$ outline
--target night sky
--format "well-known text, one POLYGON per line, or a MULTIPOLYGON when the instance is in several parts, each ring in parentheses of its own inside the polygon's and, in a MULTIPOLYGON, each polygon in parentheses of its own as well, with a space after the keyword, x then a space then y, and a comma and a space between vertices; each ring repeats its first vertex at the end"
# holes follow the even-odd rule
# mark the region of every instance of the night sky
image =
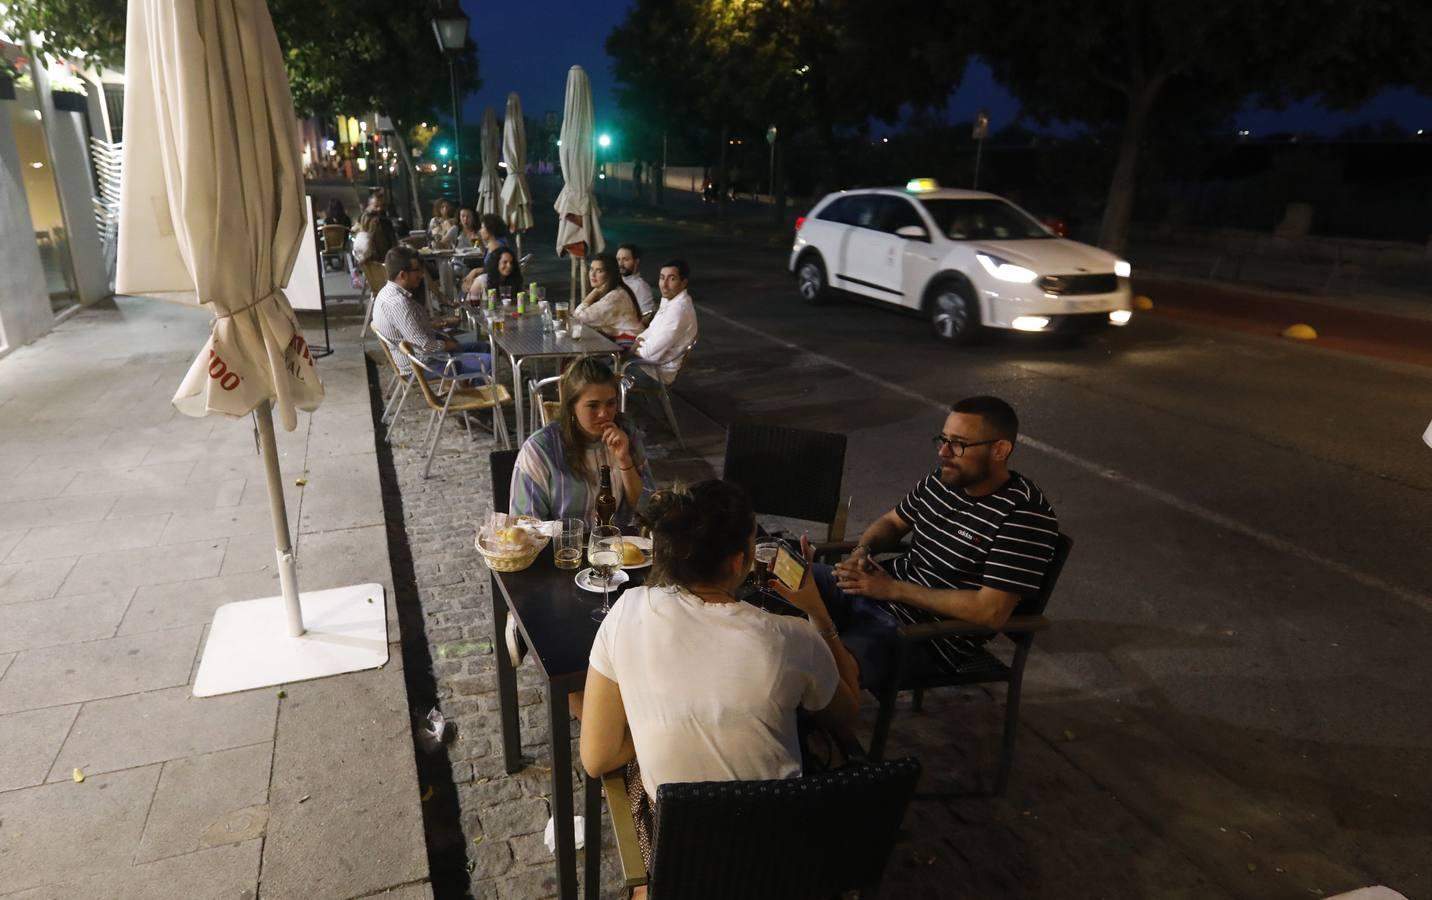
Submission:
MULTIPOLYGON (((466 122, 476 122, 489 105, 502 117, 508 92, 518 90, 527 117, 540 117, 548 111, 562 112, 567 69, 575 63, 584 66, 591 81, 598 127, 616 127, 615 81, 605 49, 605 37, 624 17, 630 2, 615 0, 579 3, 575 0, 545 0, 539 3, 493 3, 461 0, 471 20, 470 33, 478 47, 484 87, 465 98, 463 113, 466 122)), ((1297 104, 1283 111, 1248 108, 1237 117, 1231 128, 1251 130, 1253 137, 1280 131, 1334 135, 1351 125, 1392 120, 1411 130, 1426 128, 1432 133, 1432 98, 1400 88, 1383 92, 1356 113, 1333 112, 1314 102, 1297 104)), ((952 96, 946 110, 952 121, 970 120, 981 106, 990 112, 992 131, 998 131, 1016 118, 1019 104, 993 80, 988 69, 978 64, 971 66, 960 88, 952 96)), ((876 133, 886 130, 877 122, 876 133)))

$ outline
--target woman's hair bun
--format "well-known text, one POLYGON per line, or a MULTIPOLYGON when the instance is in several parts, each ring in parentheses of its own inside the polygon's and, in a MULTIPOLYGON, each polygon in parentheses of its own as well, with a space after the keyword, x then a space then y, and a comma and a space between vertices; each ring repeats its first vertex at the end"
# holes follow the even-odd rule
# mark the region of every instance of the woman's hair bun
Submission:
POLYGON ((653 493, 648 499, 644 515, 656 535, 666 544, 673 556, 683 558, 689 555, 691 542, 699 528, 699 513, 695 498, 685 484, 677 483, 669 488, 653 493))

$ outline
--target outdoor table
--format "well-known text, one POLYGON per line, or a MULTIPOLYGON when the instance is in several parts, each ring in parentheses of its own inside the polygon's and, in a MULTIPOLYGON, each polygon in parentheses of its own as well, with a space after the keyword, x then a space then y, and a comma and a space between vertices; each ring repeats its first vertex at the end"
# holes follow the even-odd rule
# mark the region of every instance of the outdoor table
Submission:
MULTIPOLYGON (((602 595, 583 591, 575 585, 576 570, 557 569, 550 545, 526 570, 514 573, 493 573, 498 590, 492 595, 493 637, 496 658, 504 766, 509 775, 522 769, 520 728, 515 668, 505 651, 505 635, 509 611, 546 681, 551 749, 552 806, 560 898, 574 900, 577 896, 574 808, 571 780, 571 739, 568 694, 584 690, 589 655, 600 623, 592 619, 592 611, 602 604, 602 595)), ((601 823, 601 781, 584 776, 584 836, 586 855, 584 879, 587 898, 600 896, 601 823)), ((614 591, 613 603, 624 589, 641 584, 648 569, 626 569, 629 580, 614 591)), ((626 802, 621 796, 609 802, 626 802)))
POLYGON ((547 358, 563 358, 593 355, 611 355, 615 368, 622 348, 589 326, 584 328, 581 339, 573 339, 569 333, 552 334, 543 332, 541 316, 533 311, 525 315, 516 317, 509 313, 504 320, 506 324, 503 332, 489 335, 492 346, 494 377, 496 381, 501 354, 506 354, 513 372, 513 391, 516 414, 516 437, 519 448, 525 439, 525 410, 526 400, 521 370, 526 361, 547 358))
POLYGON ((460 299, 455 297, 456 285, 451 259, 454 255, 454 250, 440 250, 424 249, 419 251, 420 259, 426 264, 430 263, 435 266, 440 288, 443 294, 449 302, 460 299))

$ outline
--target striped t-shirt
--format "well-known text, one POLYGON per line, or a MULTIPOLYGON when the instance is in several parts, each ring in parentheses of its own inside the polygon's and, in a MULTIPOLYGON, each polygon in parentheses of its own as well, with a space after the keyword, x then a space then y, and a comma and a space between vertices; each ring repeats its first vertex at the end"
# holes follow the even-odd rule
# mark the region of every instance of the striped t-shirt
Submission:
MULTIPOLYGON (((991 494, 973 498, 961 488, 946 486, 935 471, 920 482, 895 508, 898 515, 913 526, 911 549, 890 564, 894 577, 936 589, 979 590, 983 585, 1023 596, 1037 594, 1054 553, 1058 524, 1053 510, 1033 482, 1014 471, 1007 482, 991 494)), ((946 637, 929 645, 945 665, 956 670, 983 641, 946 637)), ((891 603, 888 607, 902 622, 912 624, 942 620, 938 614, 902 603, 891 603)))

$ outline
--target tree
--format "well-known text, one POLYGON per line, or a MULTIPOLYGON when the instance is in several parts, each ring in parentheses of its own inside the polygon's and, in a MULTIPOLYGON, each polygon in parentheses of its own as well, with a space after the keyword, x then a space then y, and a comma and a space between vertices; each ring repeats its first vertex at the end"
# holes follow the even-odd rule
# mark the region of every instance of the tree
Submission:
POLYGON ((1427 61, 1408 51, 1407 22, 1416 21, 1425 36, 1431 15, 1411 0, 1166 0, 1047 0, 1041 4, 966 5, 963 15, 976 52, 990 64, 997 79, 1018 97, 1026 113, 1044 122, 1054 118, 1083 121, 1096 130, 1117 132, 1117 146, 1098 243, 1117 253, 1125 246, 1142 152, 1152 128, 1178 118, 1203 124, 1224 122, 1252 96, 1272 104, 1319 93, 1342 105, 1356 104, 1382 84, 1426 77, 1427 61))
MULTIPOLYGON (((400 127, 415 124, 448 107, 450 86, 446 66, 433 64, 437 51, 431 29, 429 4, 394 4, 385 0, 270 0, 270 11, 286 60, 296 112, 300 115, 355 115, 374 109, 389 115, 400 127)), ((126 19, 126 5, 115 0, 12 0, 7 11, 17 34, 39 34, 42 46, 76 52, 92 65, 122 67, 126 19)), ((460 92, 480 87, 475 45, 470 41, 457 66, 460 92)))
MULTIPOLYGON (((712 136, 737 131, 757 135, 774 123, 780 136, 778 152, 798 130, 813 129, 832 148, 836 129, 863 126, 874 116, 893 122, 905 107, 940 105, 963 74, 965 53, 955 38, 953 5, 900 0, 874 4, 864 0, 638 0, 626 18, 610 35, 606 44, 619 82, 618 100, 626 116, 644 122, 637 130, 646 134, 671 131, 709 146, 712 136)), ((832 155, 831 162, 838 176, 841 158, 832 155)))
MULTIPOLYGON (((268 0, 271 17, 282 48, 296 113, 301 116, 359 115, 371 110, 386 114, 395 124, 394 144, 403 166, 415 218, 422 219, 416 194, 417 176, 403 136, 408 127, 449 108, 451 90, 447 66, 434 64, 437 49, 430 24, 430 3, 394 4, 385 0, 268 0)), ((38 34, 42 46, 80 54, 90 65, 118 67, 123 65, 126 7, 116 0, 12 0, 8 12, 17 34, 38 34)), ((454 69, 460 93, 480 87, 475 46, 470 38, 454 69)))

